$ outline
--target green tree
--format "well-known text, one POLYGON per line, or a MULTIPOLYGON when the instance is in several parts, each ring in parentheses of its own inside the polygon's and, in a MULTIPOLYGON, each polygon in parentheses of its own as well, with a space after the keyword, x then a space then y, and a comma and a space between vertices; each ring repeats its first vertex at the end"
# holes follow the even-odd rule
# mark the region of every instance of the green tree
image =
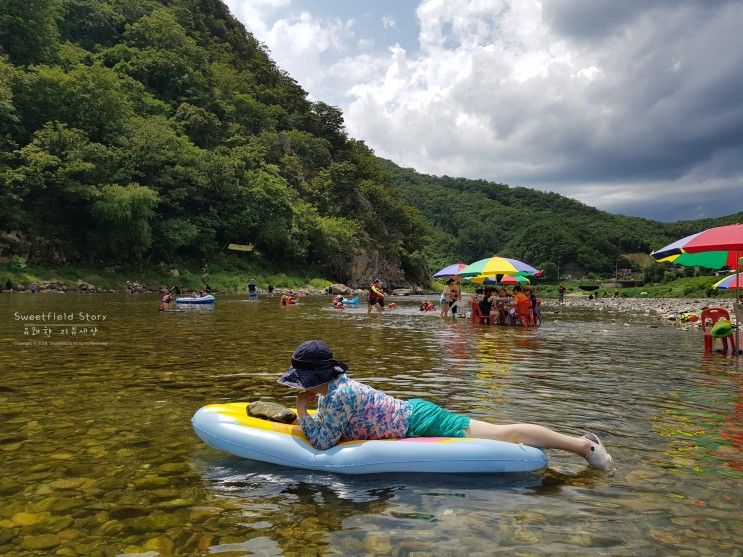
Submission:
POLYGON ((0 46, 14 64, 25 65, 50 62, 55 60, 59 36, 56 22, 59 12, 59 3, 55 0, 0 0, 0 46))
POLYGON ((61 7, 61 17, 59 23, 59 28, 62 39, 75 43, 88 50, 94 50, 98 45, 109 46, 117 43, 124 29, 125 18, 108 2, 101 0, 62 0, 61 7))
POLYGON ((199 107, 184 102, 180 104, 175 114, 175 120, 182 124, 184 130, 192 141, 200 147, 208 148, 216 145, 220 142, 221 136, 221 123, 217 116, 199 107))
POLYGON ((98 236, 101 240, 101 250, 104 256, 116 260, 123 255, 136 261, 142 258, 152 245, 152 223, 159 198, 156 192, 150 188, 134 184, 124 185, 105 185, 99 188, 98 193, 92 205, 92 215, 98 227, 98 236))

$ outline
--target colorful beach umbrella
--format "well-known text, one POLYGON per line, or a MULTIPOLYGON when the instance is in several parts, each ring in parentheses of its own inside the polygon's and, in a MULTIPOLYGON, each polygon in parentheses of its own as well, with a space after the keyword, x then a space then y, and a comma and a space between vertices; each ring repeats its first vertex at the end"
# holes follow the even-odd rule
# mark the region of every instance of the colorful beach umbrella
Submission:
POLYGON ((737 267, 739 258, 743 253, 743 224, 733 224, 708 229, 688 236, 651 253, 656 261, 669 261, 679 264, 690 266, 698 265, 713 268, 718 268, 725 266, 732 268, 737 267), (695 257, 682 257, 682 255, 692 255, 695 257))
POLYGON ((736 265, 735 258, 737 254, 733 251, 714 251, 710 252, 688 253, 679 253, 656 260, 659 262, 668 262, 685 266, 697 266, 712 269, 720 269, 724 267, 734 269, 736 265))
POLYGON ((722 289, 726 289, 737 288, 743 287, 743 272, 741 273, 733 274, 725 277, 713 285, 714 288, 722 289))
POLYGON ((500 284, 505 285, 527 284, 531 281, 524 276, 516 275, 517 276, 507 275, 503 275, 500 281, 500 284))
POLYGON ((448 266, 440 270, 432 276, 435 278, 453 277, 459 274, 461 270, 467 267, 467 264, 461 263, 463 262, 459 262, 448 266))
MULTIPOLYGON (((679 264, 707 266, 700 263, 688 263, 695 260, 691 257, 681 258, 685 255, 698 257, 697 261, 702 261, 702 255, 722 252, 726 253, 724 265, 738 273, 740 272, 741 260, 743 253, 743 224, 739 223, 711 228, 686 237, 655 251, 651 254, 657 261, 668 260, 677 255, 672 261, 679 264)), ((739 327, 736 327, 735 349, 740 354, 740 344, 739 327)), ((733 288, 736 288, 736 300, 739 299, 738 294, 740 288, 743 284, 738 281, 733 281, 733 288)), ((741 314, 741 304, 736 301, 735 308, 736 317, 741 314)))
POLYGON ((535 275, 539 270, 521 261, 497 256, 493 256, 473 263, 460 271, 459 276, 468 277, 474 277, 482 275, 488 276, 503 275, 513 275, 520 274, 535 275))
POLYGON ((480 276, 474 277, 467 279, 476 284, 499 285, 529 284, 529 280, 526 276, 516 275, 502 275, 500 279, 496 276, 488 276, 482 275, 480 276))

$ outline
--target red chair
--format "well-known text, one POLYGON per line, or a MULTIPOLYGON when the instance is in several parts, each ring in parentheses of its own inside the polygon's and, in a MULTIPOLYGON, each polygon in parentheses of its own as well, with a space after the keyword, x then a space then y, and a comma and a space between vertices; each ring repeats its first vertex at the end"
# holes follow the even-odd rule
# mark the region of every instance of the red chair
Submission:
MULTIPOLYGON (((714 339, 710 333, 711 328, 721 319, 725 319, 730 320, 729 312, 723 308, 705 308, 701 313, 700 318, 702 331, 704 335, 704 346, 705 352, 713 352, 714 339)), ((735 354, 736 348, 733 333, 722 338, 723 352, 728 353, 728 339, 730 344, 730 353, 735 354)))
POLYGON ((473 324, 485 324, 492 325, 493 321, 493 315, 483 315, 478 302, 474 300, 470 302, 471 308, 471 320, 473 324))

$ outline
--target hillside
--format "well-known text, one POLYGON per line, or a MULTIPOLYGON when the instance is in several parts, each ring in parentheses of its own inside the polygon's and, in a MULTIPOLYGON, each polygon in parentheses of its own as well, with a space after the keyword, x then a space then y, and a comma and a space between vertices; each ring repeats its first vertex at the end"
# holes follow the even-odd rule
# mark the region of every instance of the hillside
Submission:
POLYGON ((642 253, 713 224, 743 220, 743 213, 721 219, 667 224, 606 213, 559 195, 479 180, 427 176, 376 158, 363 142, 348 137, 339 108, 308 100, 307 93, 272 61, 264 47, 216 0, 0 0, 0 265, 18 257, 23 265, 105 268, 122 271, 179 265, 192 270, 235 263, 280 274, 306 268, 310 275, 359 284, 381 275, 392 285, 427 281, 428 269, 460 260, 473 261, 494 252, 520 258, 552 273, 557 266, 579 272, 611 273, 624 253, 642 253), (251 253, 230 254, 225 248, 232 243, 253 245, 251 253))
POLYGON ((32 264, 106 266, 140 268, 157 263, 190 262, 199 266, 221 256, 228 243, 252 244, 256 251, 246 256, 281 270, 309 264, 328 277, 359 282, 381 272, 392 282, 421 281, 426 271, 419 251, 425 235, 422 217, 399 199, 366 146, 346 136, 340 109, 307 99, 307 93, 272 61, 265 50, 218 0, 0 0, 0 260, 19 255, 32 264))
POLYGON ((431 176, 400 167, 389 161, 378 159, 380 167, 390 174, 394 185, 404 200, 422 213, 430 225, 425 251, 432 268, 446 265, 457 260, 471 262, 495 253, 524 260, 556 276, 557 265, 564 269, 611 275, 617 266, 630 266, 631 262, 623 258, 623 254, 646 253, 680 238, 708 227, 742 221, 743 213, 715 219, 663 223, 645 219, 607 213, 558 194, 479 180, 431 176))

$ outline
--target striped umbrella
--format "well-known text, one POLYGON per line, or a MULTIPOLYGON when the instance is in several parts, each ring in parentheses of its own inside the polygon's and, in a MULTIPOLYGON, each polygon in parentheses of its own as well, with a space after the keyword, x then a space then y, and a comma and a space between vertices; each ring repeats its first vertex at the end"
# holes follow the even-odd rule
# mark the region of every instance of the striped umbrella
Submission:
POLYGON ((460 271, 458 276, 469 277, 474 277, 482 275, 488 276, 503 275, 513 275, 520 274, 535 275, 539 270, 521 261, 497 256, 493 256, 473 263, 460 271))
POLYGON ((739 288, 739 287, 743 286, 743 272, 727 276, 717 282, 713 286, 714 288, 723 289, 739 288))
POLYGON ((726 266, 732 269, 737 267, 739 254, 743 256, 743 224, 733 224, 708 229, 688 236, 670 244, 651 253, 656 261, 667 261, 688 266, 702 266, 710 268, 720 268, 726 266))
MULTIPOLYGON (((724 267, 732 269, 736 268, 735 255, 735 251, 713 251, 709 252, 689 253, 678 253, 665 257, 655 259, 659 262, 669 262, 685 266, 697 266, 712 269, 720 269, 724 267)), ((653 252, 653 258, 657 252, 653 252)))
POLYGON ((440 270, 432 276, 435 278, 452 277, 458 275, 461 270, 467 267, 467 265, 461 262, 459 262, 448 266, 440 270))
POLYGON ((498 276, 490 276, 483 275, 474 277, 467 279, 476 284, 501 285, 529 284, 529 279, 521 275, 502 275, 499 281, 498 276))

